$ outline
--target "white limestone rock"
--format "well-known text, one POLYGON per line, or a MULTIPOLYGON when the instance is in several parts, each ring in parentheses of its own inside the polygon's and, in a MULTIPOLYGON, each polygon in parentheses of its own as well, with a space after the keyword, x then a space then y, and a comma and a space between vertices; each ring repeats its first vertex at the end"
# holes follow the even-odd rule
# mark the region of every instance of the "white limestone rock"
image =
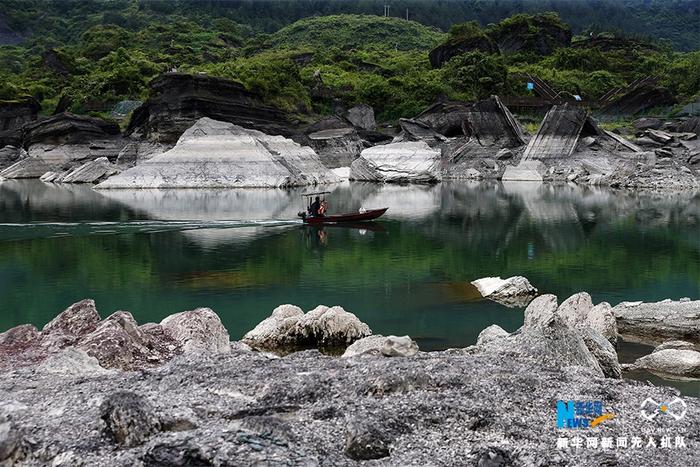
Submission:
POLYGON ((525 277, 519 276, 514 276, 503 280, 499 277, 488 277, 475 280, 471 282, 477 289, 482 296, 507 306, 526 306, 532 298, 538 291, 525 277))
POLYGON ((375 335, 371 335, 358 340, 354 342, 349 346, 346 349, 341 358, 348 358, 369 353, 374 353, 378 354, 381 353, 386 337, 380 334, 375 335))
POLYGON ((371 335, 371 331, 367 324, 363 323, 353 314, 346 311, 340 306, 329 307, 321 305, 304 314, 300 308, 292 305, 283 305, 276 308, 271 315, 260 323, 243 337, 242 341, 254 348, 280 351, 294 347, 325 347, 346 346, 361 338, 371 335))
POLYGON ((527 307, 524 312, 524 328, 540 327, 544 325, 554 318, 558 305, 557 296, 550 294, 546 294, 535 298, 527 307))
POLYGON ((241 188, 303 186, 338 182, 339 178, 323 165, 314 150, 281 136, 274 136, 228 123, 205 118, 200 119, 181 136, 175 147, 102 182, 96 187, 100 189, 121 188, 241 188))
POLYGON ((435 183, 442 179, 440 167, 441 157, 441 150, 433 149, 423 141, 405 141, 371 147, 362 151, 361 156, 351 164, 350 180, 382 182, 411 183, 435 183))

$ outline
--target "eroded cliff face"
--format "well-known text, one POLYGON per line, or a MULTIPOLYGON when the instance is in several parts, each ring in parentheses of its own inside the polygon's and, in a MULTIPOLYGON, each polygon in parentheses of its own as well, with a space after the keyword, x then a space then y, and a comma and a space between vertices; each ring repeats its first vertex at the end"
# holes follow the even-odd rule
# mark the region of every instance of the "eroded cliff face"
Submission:
POLYGON ((176 142, 182 133, 200 118, 205 117, 261 130, 271 134, 287 134, 287 116, 278 109, 263 104, 258 95, 245 89, 242 84, 230 80, 203 75, 192 75, 181 73, 165 73, 151 81, 149 99, 140 107, 135 110, 127 129, 127 134, 136 134, 157 142, 172 143, 176 142))

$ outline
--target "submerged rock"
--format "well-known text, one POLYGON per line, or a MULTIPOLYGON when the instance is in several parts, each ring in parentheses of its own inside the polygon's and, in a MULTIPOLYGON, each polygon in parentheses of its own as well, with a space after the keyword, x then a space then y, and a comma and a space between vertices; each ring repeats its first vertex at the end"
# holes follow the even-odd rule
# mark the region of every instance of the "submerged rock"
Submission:
POLYGON ((318 156, 311 148, 303 146, 281 136, 271 136, 256 130, 251 130, 229 123, 202 118, 182 134, 174 148, 106 180, 96 187, 101 189, 116 188, 210 188, 281 187, 311 185, 337 182, 338 178, 320 162, 318 156))
POLYGON ((282 305, 273 310, 272 315, 260 323, 243 337, 242 341, 252 347, 270 350, 283 350, 298 347, 346 347, 355 341, 371 334, 370 328, 353 314, 338 306, 328 307, 321 305, 305 314, 300 308, 292 305, 282 305))

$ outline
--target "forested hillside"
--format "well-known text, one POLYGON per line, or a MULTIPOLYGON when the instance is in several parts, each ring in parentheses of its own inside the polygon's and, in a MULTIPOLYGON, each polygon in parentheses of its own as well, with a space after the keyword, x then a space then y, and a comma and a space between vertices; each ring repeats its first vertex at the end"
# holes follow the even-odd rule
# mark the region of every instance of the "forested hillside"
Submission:
POLYGON ((80 113, 101 112, 121 100, 143 100, 147 94, 147 84, 154 76, 167 71, 201 72, 238 80, 250 89, 260 92, 267 102, 296 114, 325 113, 338 103, 348 105, 363 102, 373 105, 382 120, 413 115, 440 96, 470 100, 494 93, 513 95, 526 94, 522 73, 535 73, 561 90, 593 99, 610 89, 653 74, 682 102, 692 100, 700 89, 700 52, 681 52, 698 46, 698 2, 680 0, 663 2, 651 0, 601 0, 581 1, 545 0, 390 1, 390 18, 381 17, 384 2, 325 0, 273 1, 232 0, 204 1, 182 0, 0 0, 0 40, 7 44, 0 48, 0 99, 9 100, 31 96, 41 103, 43 113, 51 113, 60 101, 69 110, 80 113), (497 39, 506 29, 526 46, 507 53, 490 50, 466 50, 439 68, 431 66, 427 55, 439 44, 463 40, 466 34, 497 39), (508 16, 519 11, 556 10, 560 15, 540 15, 538 21, 552 21, 561 29, 575 34, 572 46, 547 48, 546 53, 527 47, 539 41, 539 29, 530 15, 508 16), (597 37, 624 38, 614 47, 575 46, 592 33, 597 37), (403 19, 407 7, 411 21, 403 19), (380 13, 369 15, 333 13, 380 13), (642 39, 640 32, 655 39, 642 39))

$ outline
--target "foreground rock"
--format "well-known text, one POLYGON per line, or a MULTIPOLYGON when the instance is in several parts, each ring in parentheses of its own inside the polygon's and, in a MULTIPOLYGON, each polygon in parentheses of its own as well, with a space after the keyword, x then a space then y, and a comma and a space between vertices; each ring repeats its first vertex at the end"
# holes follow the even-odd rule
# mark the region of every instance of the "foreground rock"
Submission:
POLYGON ((221 353, 230 351, 229 335, 216 314, 210 309, 200 308, 171 315, 158 324, 150 323, 139 326, 129 312, 117 311, 102 321, 92 300, 86 299, 70 306, 50 322, 40 331, 30 325, 21 325, 0 334, 0 370, 42 364, 45 371, 52 373, 75 373, 102 374, 104 369, 136 370, 161 365, 180 353, 221 353))
POLYGON ((490 277, 478 279, 471 282, 478 290, 482 297, 495 301, 504 305, 513 307, 518 306, 526 306, 538 292, 525 277, 519 276, 514 276, 504 280, 499 277, 490 277))
POLYGON ((623 302, 613 308, 620 334, 629 340, 652 344, 657 344, 670 340, 683 340, 696 344, 700 344, 700 301, 677 301, 665 300, 652 303, 632 302, 623 302))
POLYGON ((346 347, 355 341, 371 334, 370 328, 353 314, 338 306, 328 307, 321 305, 306 313, 294 305, 282 305, 273 310, 271 315, 260 323, 243 337, 242 341, 252 347, 267 350, 279 351, 283 352, 300 348, 333 347, 346 347))
POLYGON ((255 130, 251 130, 229 123, 202 118, 182 134, 175 147, 113 177, 98 185, 100 189, 119 188, 237 188, 299 186, 338 182, 338 178, 327 168, 323 166, 314 151, 281 136, 272 136, 255 130))
MULTIPOLYGON (((640 423, 639 406, 647 398, 670 401, 678 395, 675 389, 601 378, 597 372, 579 366, 551 367, 546 359, 501 350, 474 352, 463 350, 421 353, 409 359, 367 355, 360 360, 335 358, 308 351, 273 360, 258 352, 234 351, 222 354, 185 354, 159 368, 138 373, 122 372, 91 376, 49 375, 26 368, 4 374, 0 381, 0 411, 10 425, 0 424, 12 465, 59 465, 64 459, 77 459, 85 465, 270 465, 289 463, 300 465, 366 465, 365 459, 376 459, 373 465, 492 465, 485 462, 499 458, 502 465, 563 465, 562 457, 575 456, 577 466, 596 466, 606 463, 646 465, 694 465, 700 429, 691 415, 674 422, 640 423), (557 438, 574 438, 578 433, 565 433, 556 427, 556 401, 580 394, 581 388, 586 388, 581 400, 601 400, 605 411, 614 411, 616 419, 602 427, 606 437, 653 437, 658 445, 662 436, 683 436, 687 447, 668 449, 557 449, 557 438)), ((700 403, 694 398, 684 398, 690 415, 700 410, 700 403)))

